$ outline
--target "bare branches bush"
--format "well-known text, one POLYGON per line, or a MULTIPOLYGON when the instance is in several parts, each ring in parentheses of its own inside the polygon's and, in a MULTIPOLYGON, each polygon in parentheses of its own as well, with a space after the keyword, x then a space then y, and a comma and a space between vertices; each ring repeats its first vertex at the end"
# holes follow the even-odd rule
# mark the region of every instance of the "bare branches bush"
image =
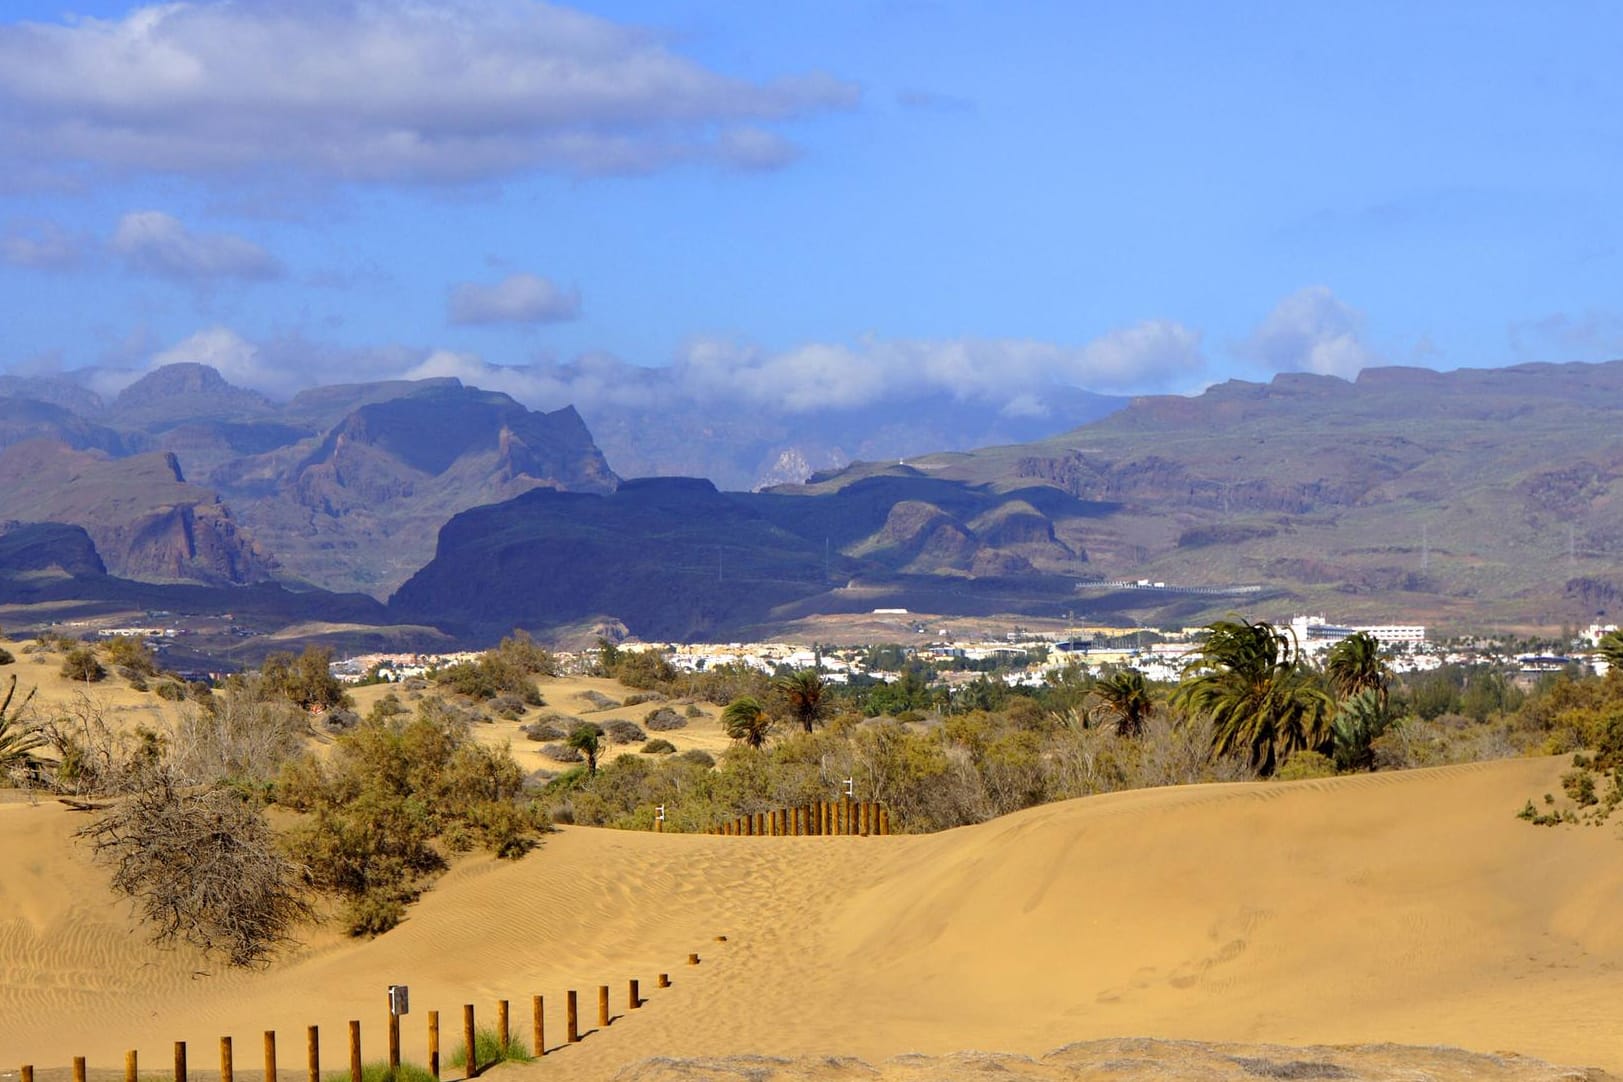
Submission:
POLYGON ((191 789, 180 788, 167 764, 158 764, 144 773, 133 794, 79 832, 113 868, 113 887, 131 897, 159 943, 183 942, 224 955, 234 965, 258 965, 292 938, 292 929, 311 914, 300 888, 301 870, 281 854, 262 812, 239 793, 220 785, 191 789))

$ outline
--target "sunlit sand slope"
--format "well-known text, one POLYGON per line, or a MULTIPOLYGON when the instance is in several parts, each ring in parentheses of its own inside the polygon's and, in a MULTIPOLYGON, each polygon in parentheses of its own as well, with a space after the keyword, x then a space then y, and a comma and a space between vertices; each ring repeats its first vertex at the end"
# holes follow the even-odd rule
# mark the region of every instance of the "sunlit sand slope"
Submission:
MULTIPOLYGON (((1528 760, 1322 782, 1190 788, 1129 793, 1044 807, 973 828, 922 838, 714 838, 566 829, 516 865, 473 858, 445 877, 396 932, 362 945, 319 934, 303 954, 260 974, 225 974, 185 953, 153 953, 129 928, 125 908, 105 897, 101 874, 67 840, 76 818, 58 807, 0 807, 0 1062, 64 1063, 75 1053, 112 1067, 131 1046, 156 1066, 179 1038, 210 1054, 222 1033, 254 1049, 264 1028, 284 1033, 284 1065, 302 1064, 304 1025, 321 1025, 329 1066, 341 1066, 346 1020, 363 1019, 371 1058, 382 1053, 383 986, 409 982, 415 1011, 404 1028, 407 1057, 423 1057, 423 1011, 441 1010, 450 1047, 464 1004, 514 1000, 515 1029, 527 1037, 529 995, 548 996, 549 1045, 561 1041, 563 991, 581 989, 583 1022, 595 1023, 596 986, 613 986, 614 1024, 520 1072, 606 1078, 649 1058, 852 1055, 876 1063, 901 1054, 991 1050, 1037 1056, 1075 1041, 1130 1037, 1295 1045, 1388 1042, 1521 1052, 1557 1062, 1623 1067, 1623 1028, 1613 1024, 1623 950, 1623 847, 1616 827, 1544 830, 1513 818, 1524 800, 1557 788, 1564 761, 1528 760), (626 1010, 625 978, 641 977, 648 1004, 626 1010), (673 988, 652 988, 658 971, 671 972, 673 988)), ((636 1067, 629 1074, 672 1078, 689 1068, 667 1062, 636 1067)))

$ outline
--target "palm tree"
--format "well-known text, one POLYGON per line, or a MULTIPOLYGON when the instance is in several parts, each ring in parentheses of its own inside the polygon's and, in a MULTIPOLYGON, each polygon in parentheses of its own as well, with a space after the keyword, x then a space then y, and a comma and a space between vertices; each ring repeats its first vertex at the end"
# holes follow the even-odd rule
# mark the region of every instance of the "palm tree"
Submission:
MULTIPOLYGON (((0 704, 0 777, 17 768, 31 770, 37 767, 39 761, 33 752, 47 743, 46 738, 35 726, 24 723, 10 708, 16 691, 17 677, 13 675, 4 700, 0 704)), ((17 710, 27 706, 35 693, 31 690, 17 710)))
POLYGON ((1350 771, 1372 769, 1374 765, 1373 741, 1388 728, 1389 721, 1379 692, 1374 688, 1366 688, 1344 700, 1332 721, 1333 755, 1338 771, 1350 771))
POLYGON ((1380 642, 1367 632, 1358 632, 1334 644, 1326 657, 1325 672, 1338 698, 1345 701, 1367 690, 1375 692, 1382 710, 1386 708, 1391 671, 1381 654, 1380 642))
POLYGON ((1616 671, 1623 674, 1623 632, 1614 630, 1606 633, 1599 639, 1598 644, 1600 655, 1608 662, 1608 672, 1616 671))
POLYGON ((753 748, 759 748, 763 745, 773 726, 773 721, 759 700, 748 695, 734 700, 725 707, 721 715, 721 720, 725 731, 730 738, 742 741, 753 748))
POLYGON ((1209 626, 1209 636, 1200 646, 1172 700, 1175 705, 1213 721, 1213 750, 1219 755, 1245 749, 1258 772, 1269 776, 1285 756, 1298 749, 1319 749, 1330 742, 1329 716, 1334 703, 1300 663, 1299 651, 1292 635, 1265 622, 1219 621, 1209 626))
POLYGON ((1097 710, 1113 718, 1117 735, 1124 737, 1140 735, 1145 721, 1155 712, 1155 703, 1140 671, 1129 668, 1116 671, 1098 681, 1092 690, 1099 700, 1097 710))
POLYGON ((822 717, 827 705, 825 701, 826 685, 816 669, 800 669, 772 681, 773 686, 783 697, 791 714, 803 727, 805 732, 812 733, 814 723, 822 717))
POLYGON ((601 746, 601 734, 597 727, 590 723, 582 723, 570 732, 566 740, 567 746, 582 752, 587 758, 589 776, 595 776, 598 756, 601 746))

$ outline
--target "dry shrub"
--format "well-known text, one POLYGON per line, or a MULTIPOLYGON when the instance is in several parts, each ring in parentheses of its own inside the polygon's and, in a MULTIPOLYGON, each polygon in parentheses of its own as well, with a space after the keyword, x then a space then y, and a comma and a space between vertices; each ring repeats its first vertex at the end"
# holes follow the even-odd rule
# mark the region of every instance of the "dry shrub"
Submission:
POLYGON ((628 744, 646 740, 646 733, 633 722, 626 720, 610 721, 605 728, 606 734, 611 742, 615 744, 628 744))
POLYGON ((676 711, 668 707, 660 707, 650 712, 644 719, 644 725, 648 730, 657 731, 670 731, 685 728, 688 724, 688 719, 676 711))
POLYGON ((131 897, 159 943, 183 941, 206 951, 223 953, 234 966, 259 964, 292 938, 291 931, 311 914, 299 888, 299 868, 279 853, 270 829, 261 812, 238 792, 219 785, 189 791, 178 787, 171 771, 160 765, 146 773, 137 791, 78 834, 90 841, 97 855, 113 864, 113 887, 131 897))

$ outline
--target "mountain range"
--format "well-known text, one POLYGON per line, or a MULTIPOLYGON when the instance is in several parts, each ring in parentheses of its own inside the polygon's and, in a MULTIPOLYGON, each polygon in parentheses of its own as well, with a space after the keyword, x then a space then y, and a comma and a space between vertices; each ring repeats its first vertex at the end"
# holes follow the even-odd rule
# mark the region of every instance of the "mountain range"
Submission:
MULTIPOLYGON (((679 639, 762 633, 805 615, 896 606, 937 613, 1032 613, 1114 621, 1190 622, 1237 609, 1323 609, 1347 618, 1420 620, 1453 625, 1583 622, 1621 602, 1623 449, 1614 435, 1623 405, 1623 362, 1476 370, 1368 369, 1355 380, 1286 373, 1266 384, 1232 381, 1193 397, 1148 396, 1057 436, 967 451, 917 452, 820 471, 756 492, 724 491, 707 479, 621 479, 574 408, 536 413, 509 397, 446 379, 320 387, 278 404, 194 364, 159 368, 105 403, 69 381, 0 379, 0 520, 77 525, 86 540, 10 529, 0 540, 0 573, 37 580, 42 551, 65 545, 53 592, 67 579, 197 583, 215 589, 276 582, 292 591, 270 608, 342 611, 346 620, 435 626, 471 643, 506 633, 616 618, 641 637, 679 639)), ((652 429, 649 449, 705 419, 685 417, 652 429)))

